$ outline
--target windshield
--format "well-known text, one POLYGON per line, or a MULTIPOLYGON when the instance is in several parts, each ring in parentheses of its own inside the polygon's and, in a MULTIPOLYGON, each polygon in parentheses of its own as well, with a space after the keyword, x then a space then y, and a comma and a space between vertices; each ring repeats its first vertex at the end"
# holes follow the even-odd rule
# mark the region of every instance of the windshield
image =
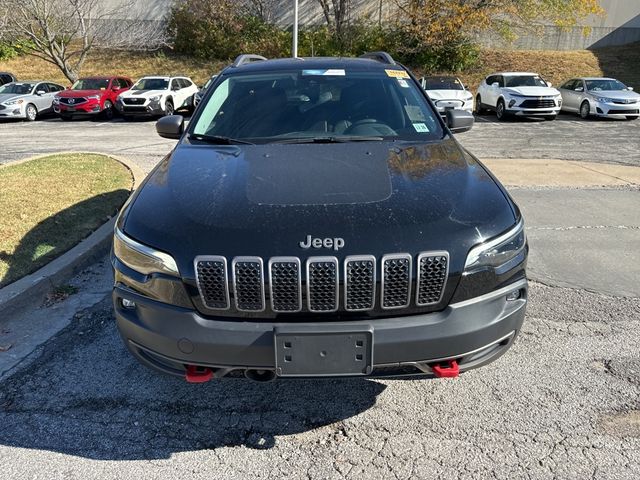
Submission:
POLYGON ((455 77, 425 77, 425 90, 464 90, 463 86, 459 79, 455 77))
POLYGON ((35 84, 29 83, 10 83, 0 87, 0 94, 27 94, 31 93, 32 89, 34 88, 35 84))
POLYGON ((219 84, 204 106, 190 133, 196 136, 224 137, 256 143, 291 142, 297 139, 333 139, 347 141, 370 138, 401 140, 425 140, 441 138, 443 134, 440 124, 421 91, 404 70, 354 71, 332 69, 328 70, 300 70, 271 73, 230 75, 219 84))
POLYGON ((87 78, 85 79, 81 79, 75 82, 71 88, 73 90, 107 90, 109 83, 109 79, 87 78))
POLYGON ((164 90, 168 89, 169 80, 165 78, 143 78, 138 81, 130 90, 164 90))
POLYGON ((528 75, 521 75, 517 76, 513 76, 505 77, 505 87, 546 87, 548 86, 542 78, 538 76, 528 75))
POLYGON ((605 79, 601 80, 586 80, 587 90, 592 91, 618 91, 627 90, 627 86, 621 82, 617 80, 611 79, 605 79))

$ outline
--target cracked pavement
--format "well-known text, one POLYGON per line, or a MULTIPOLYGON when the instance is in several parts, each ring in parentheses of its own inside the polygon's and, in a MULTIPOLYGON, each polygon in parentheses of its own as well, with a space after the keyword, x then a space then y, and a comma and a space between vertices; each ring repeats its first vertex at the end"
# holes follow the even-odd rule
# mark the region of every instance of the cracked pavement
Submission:
MULTIPOLYGON (((491 365, 450 380, 297 380, 258 384, 238 379, 225 379, 195 386, 148 371, 129 355, 117 334, 108 297, 109 279, 102 261, 72 281, 79 286, 91 282, 89 307, 71 314, 66 327, 38 348, 8 375, 0 378, 0 479, 154 479, 267 478, 336 479, 364 478, 487 479, 640 479, 640 191, 636 188, 517 188, 509 189, 525 214, 530 245, 530 300, 524 327, 512 349, 491 365)), ((587 159, 587 147, 573 149, 557 146, 568 137, 567 125, 557 123, 558 138, 553 137, 553 123, 528 122, 486 126, 483 122, 459 139, 481 158, 505 155, 514 132, 542 127, 548 138, 535 150, 510 151, 525 158, 544 158, 538 148, 549 148, 549 157, 599 161, 594 151, 640 164, 640 122, 574 123, 575 142, 582 143, 599 128, 606 132, 635 128, 635 153, 630 155, 626 144, 617 150, 617 138, 595 148, 587 159)), ((155 141, 150 122, 136 122, 128 138, 150 145, 155 141)), ((168 144, 132 157, 146 170, 163 155, 168 144)), ((64 304, 25 313, 24 322, 65 314, 64 304)), ((0 142, 12 135, 6 125, 0 124, 0 142)), ((3 150, 0 158, 19 158, 20 152, 3 150)))

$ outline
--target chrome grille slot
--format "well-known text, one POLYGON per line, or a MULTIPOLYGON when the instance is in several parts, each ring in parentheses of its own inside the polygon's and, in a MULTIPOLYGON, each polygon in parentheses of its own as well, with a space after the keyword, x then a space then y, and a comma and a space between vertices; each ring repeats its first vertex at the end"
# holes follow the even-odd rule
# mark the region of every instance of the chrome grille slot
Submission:
POLYGON ((425 252, 420 254, 418 258, 416 305, 421 306, 433 305, 441 301, 444 292, 444 288, 448 274, 449 260, 448 253, 443 251, 441 252, 425 252))
POLYGON ((271 307, 274 312, 300 312, 302 308, 301 274, 300 261, 297 257, 274 257, 269 262, 269 279, 270 287, 271 307))
POLYGON ((382 259, 382 281, 381 285, 382 309, 394 309, 408 307, 410 302, 412 257, 408 254, 394 254, 392 255, 385 255, 382 259))
POLYGON ((352 256, 345 259, 344 268, 345 298, 345 309, 349 311, 363 311, 373 309, 375 300, 376 268, 376 259, 372 256, 352 256))
POLYGON ((330 312, 338 310, 338 260, 334 257, 312 257, 307 260, 306 268, 307 278, 307 299, 309 312, 330 312))
POLYGON ((225 310, 230 307, 227 277, 227 262, 225 257, 217 256, 201 256, 195 258, 195 268, 197 285, 203 302, 208 309, 225 310))
POLYGON ((261 257, 235 257, 232 263, 232 268, 235 300, 237 311, 257 312, 265 310, 263 263, 261 257))

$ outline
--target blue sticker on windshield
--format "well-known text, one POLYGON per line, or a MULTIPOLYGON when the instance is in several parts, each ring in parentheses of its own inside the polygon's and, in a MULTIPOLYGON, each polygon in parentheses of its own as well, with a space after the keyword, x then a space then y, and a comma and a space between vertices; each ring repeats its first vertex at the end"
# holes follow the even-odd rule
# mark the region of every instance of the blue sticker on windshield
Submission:
POLYGON ((303 76, 345 76, 345 69, 310 69, 308 70, 303 70, 302 73, 303 76))
POLYGON ((429 130, 426 124, 422 123, 413 123, 413 126, 416 131, 422 133, 429 133, 429 130))

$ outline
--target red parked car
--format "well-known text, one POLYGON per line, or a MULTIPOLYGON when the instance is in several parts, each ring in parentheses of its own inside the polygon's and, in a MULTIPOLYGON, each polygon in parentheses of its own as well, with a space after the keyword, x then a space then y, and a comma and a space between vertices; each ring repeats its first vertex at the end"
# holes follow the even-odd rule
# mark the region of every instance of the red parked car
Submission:
POLYGON ((133 82, 127 77, 87 77, 78 80, 68 89, 59 93, 54 99, 54 110, 64 120, 68 120, 77 115, 97 115, 101 114, 107 119, 111 119, 115 111, 114 107, 117 96, 131 87, 133 82))

